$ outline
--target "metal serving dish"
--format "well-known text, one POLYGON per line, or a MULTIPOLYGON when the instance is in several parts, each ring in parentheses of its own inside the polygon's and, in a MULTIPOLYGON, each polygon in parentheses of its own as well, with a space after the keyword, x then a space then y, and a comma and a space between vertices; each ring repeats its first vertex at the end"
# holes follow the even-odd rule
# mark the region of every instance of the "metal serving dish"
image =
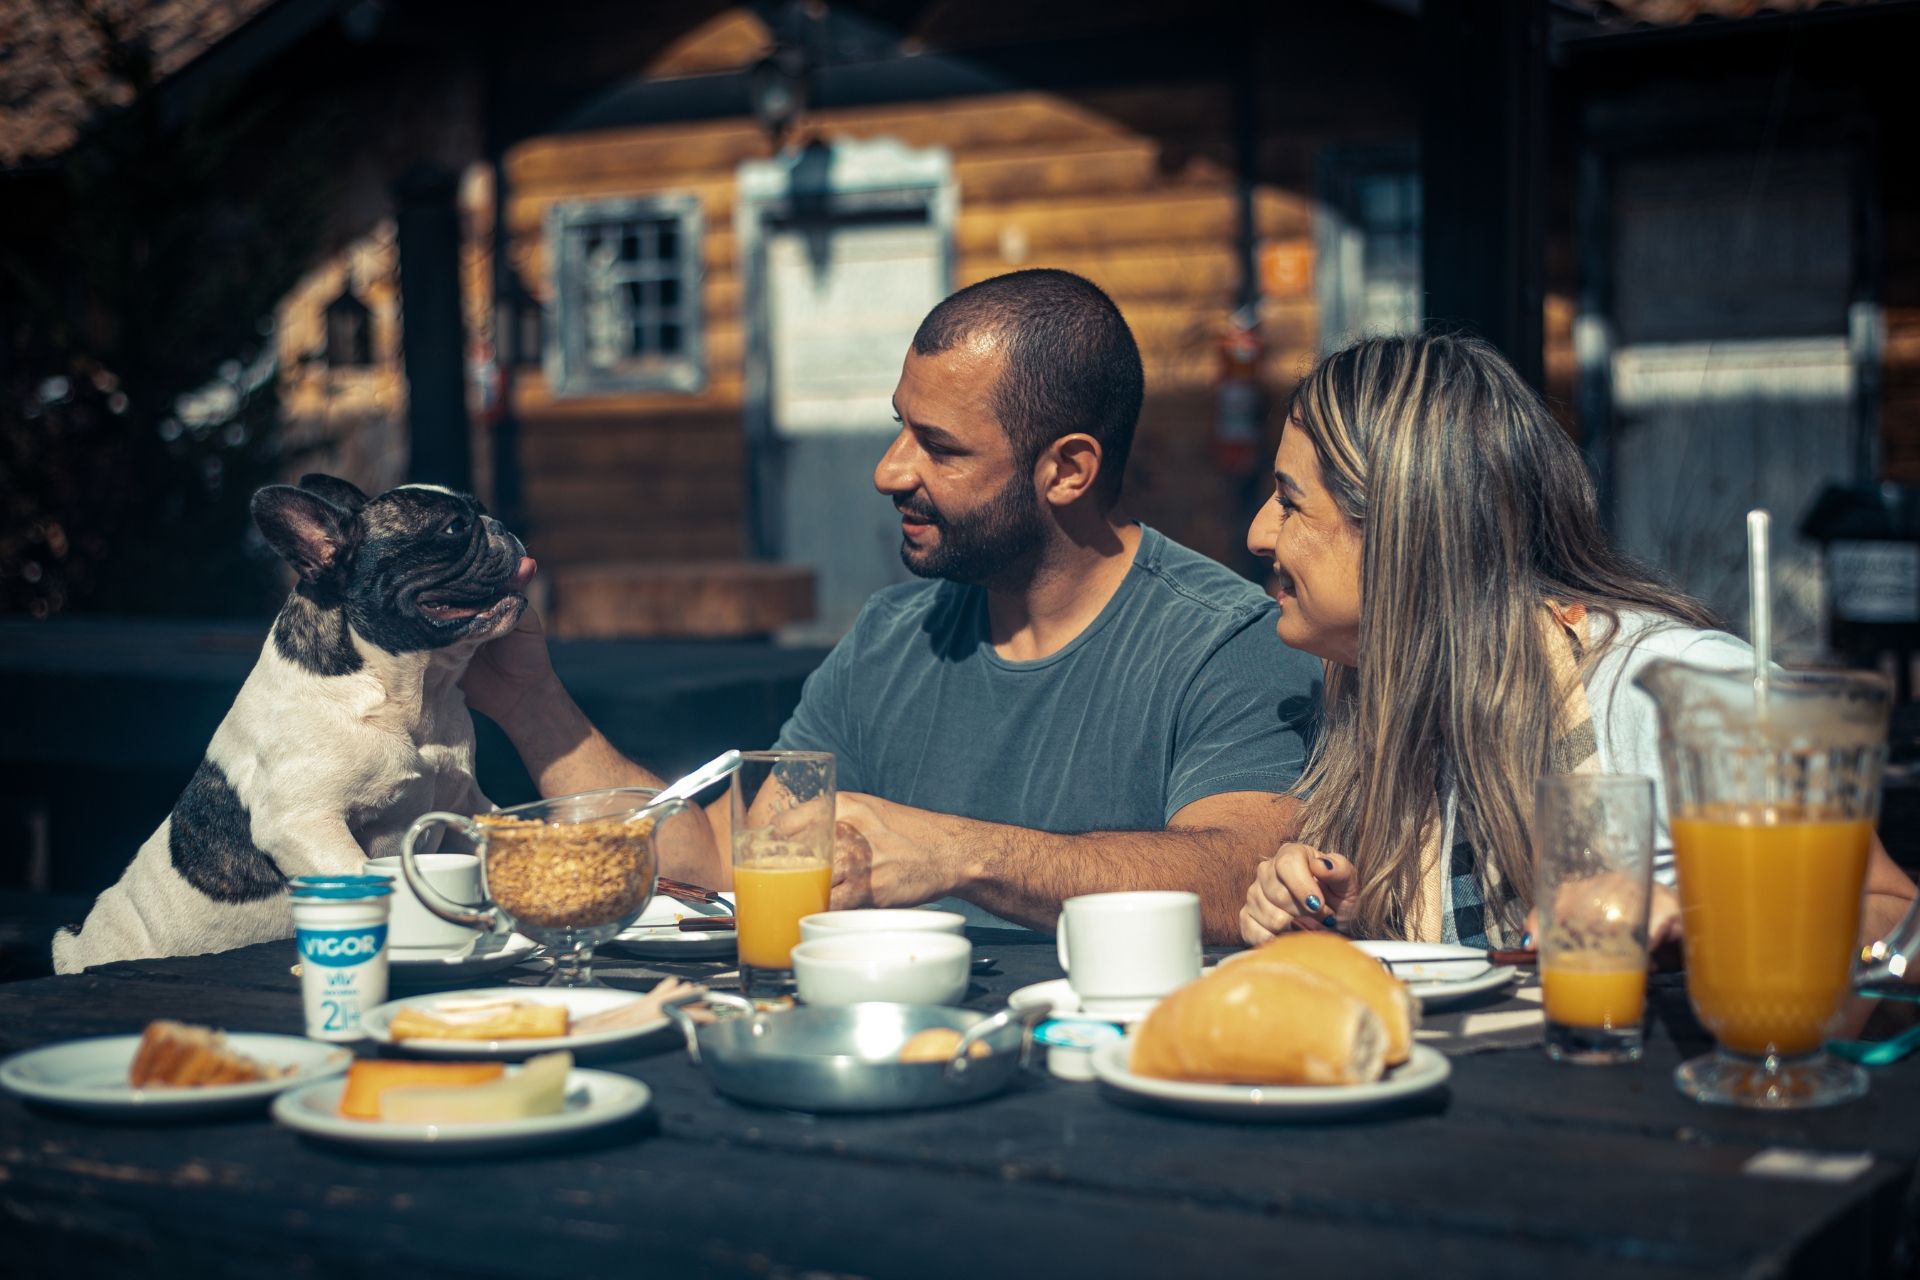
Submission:
POLYGON ((727 993, 708 993, 707 1002, 735 1012, 709 1025, 698 1025, 679 1004, 665 1010, 684 1033, 690 1058, 720 1093, 750 1104, 814 1112, 870 1112, 930 1108, 973 1102, 1001 1092, 1011 1084, 1026 1057, 1029 1027, 1045 1010, 1007 1011, 992 1016, 957 1007, 873 1002, 838 1006, 804 1006, 776 1012, 757 1012, 746 999, 727 993), (953 1057, 944 1062, 902 1063, 896 1055, 916 1032, 944 1026, 964 1033, 953 1057), (969 1056, 976 1041, 989 1047, 986 1056, 969 1056))

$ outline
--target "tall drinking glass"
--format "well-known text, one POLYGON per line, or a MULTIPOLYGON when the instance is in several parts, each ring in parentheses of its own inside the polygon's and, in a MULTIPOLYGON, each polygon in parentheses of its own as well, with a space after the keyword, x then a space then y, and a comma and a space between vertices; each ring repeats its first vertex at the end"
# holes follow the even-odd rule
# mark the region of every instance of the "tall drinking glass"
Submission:
POLYGON ((782 994, 793 989, 791 950, 800 942, 800 919, 829 909, 835 817, 835 761, 831 753, 794 751, 742 752, 742 763, 731 782, 732 858, 742 989, 750 996, 782 994))
POLYGON ((1565 774, 1542 777, 1536 785, 1535 823, 1537 944, 1546 1023, 1546 1051, 1553 1060, 1589 1064, 1635 1061, 1642 1055, 1653 847, 1654 791, 1650 777, 1599 774, 1565 774))
POLYGON ((1858 1097, 1868 1088, 1865 1072, 1822 1051, 1854 986, 1865 876, 1879 804, 1891 701, 1890 683, 1873 673, 1777 673, 1758 683, 1750 670, 1713 671, 1665 660, 1650 664, 1637 680, 1657 704, 1683 923, 1689 999, 1719 1048, 1675 1071, 1678 1088, 1700 1101, 1768 1109, 1818 1107, 1858 1097))

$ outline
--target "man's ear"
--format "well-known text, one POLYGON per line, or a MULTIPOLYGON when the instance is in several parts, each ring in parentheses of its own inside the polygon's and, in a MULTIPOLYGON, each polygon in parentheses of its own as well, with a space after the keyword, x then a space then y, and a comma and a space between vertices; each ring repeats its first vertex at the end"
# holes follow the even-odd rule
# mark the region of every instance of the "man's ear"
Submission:
POLYGON ((321 473, 311 473, 301 476, 299 488, 316 495, 351 515, 358 513, 368 500, 367 495, 349 481, 321 473))
POLYGON ((293 567, 302 580, 310 583, 318 581, 345 563, 352 515, 306 489, 275 484, 256 491, 251 502, 252 517, 269 544, 293 567))
POLYGON ((1102 450, 1098 441, 1083 432, 1057 438, 1042 453, 1037 464, 1036 478, 1043 500, 1054 506, 1066 506, 1079 501, 1095 489, 1102 462, 1102 450))

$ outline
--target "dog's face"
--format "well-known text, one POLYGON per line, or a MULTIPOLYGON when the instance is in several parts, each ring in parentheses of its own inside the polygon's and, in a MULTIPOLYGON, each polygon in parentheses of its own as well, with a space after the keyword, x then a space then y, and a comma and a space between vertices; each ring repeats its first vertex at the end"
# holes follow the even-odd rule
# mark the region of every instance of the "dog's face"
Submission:
POLYGON ((272 485, 255 493, 251 511, 263 535, 300 575, 300 591, 320 605, 343 606, 355 631, 387 652, 404 653, 490 639, 513 628, 527 604, 524 591, 536 568, 521 543, 472 497, 435 486, 406 485, 369 499, 350 483, 329 476, 309 475, 298 486, 272 485))

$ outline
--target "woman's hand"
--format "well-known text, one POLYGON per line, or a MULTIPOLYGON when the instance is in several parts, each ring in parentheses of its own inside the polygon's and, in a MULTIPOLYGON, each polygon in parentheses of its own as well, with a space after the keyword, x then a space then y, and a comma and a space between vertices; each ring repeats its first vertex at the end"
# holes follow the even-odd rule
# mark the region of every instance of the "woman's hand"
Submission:
POLYGON ((1290 928, 1317 930, 1335 926, 1354 883, 1354 867, 1345 857, 1296 843, 1288 843, 1260 865, 1240 915, 1242 937, 1249 945, 1258 946, 1290 928))

